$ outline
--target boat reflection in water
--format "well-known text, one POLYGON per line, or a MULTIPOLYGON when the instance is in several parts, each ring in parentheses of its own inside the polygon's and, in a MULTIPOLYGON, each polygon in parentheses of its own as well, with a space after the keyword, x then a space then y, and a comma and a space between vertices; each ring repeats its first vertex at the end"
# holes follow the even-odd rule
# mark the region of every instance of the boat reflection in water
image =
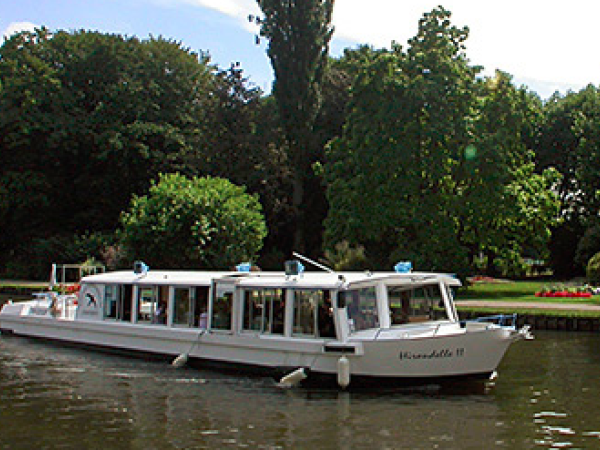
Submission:
POLYGON ((452 288, 460 286, 460 281, 450 275, 409 271, 364 273, 303 272, 301 264, 296 261, 288 264, 286 273, 268 272, 149 271, 139 262, 134 270, 84 276, 78 295, 54 297, 50 295, 26 302, 6 304, 0 312, 0 330, 6 333, 115 350, 168 357, 178 366, 189 363, 265 373, 281 378, 284 384, 337 384, 343 388, 372 384, 417 385, 491 378, 511 343, 528 335, 526 329, 517 330, 513 319, 510 323, 480 321, 460 322, 454 305, 452 288))

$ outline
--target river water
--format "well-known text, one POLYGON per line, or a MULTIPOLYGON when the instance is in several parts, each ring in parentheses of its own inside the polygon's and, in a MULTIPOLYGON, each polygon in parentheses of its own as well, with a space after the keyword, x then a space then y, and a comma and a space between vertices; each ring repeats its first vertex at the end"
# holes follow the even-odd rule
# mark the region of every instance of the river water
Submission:
POLYGON ((89 449, 247 448, 278 449, 353 449, 374 448, 379 449, 600 448, 600 418, 598 414, 600 395, 600 334, 537 332, 535 340, 520 342, 511 347, 499 369, 499 377, 484 389, 461 389, 441 391, 432 387, 416 390, 387 390, 363 392, 345 392, 299 388, 280 389, 272 379, 229 375, 187 368, 177 369, 164 362, 148 361, 61 347, 27 339, 4 336, 0 337, 0 449, 60 448, 89 449))

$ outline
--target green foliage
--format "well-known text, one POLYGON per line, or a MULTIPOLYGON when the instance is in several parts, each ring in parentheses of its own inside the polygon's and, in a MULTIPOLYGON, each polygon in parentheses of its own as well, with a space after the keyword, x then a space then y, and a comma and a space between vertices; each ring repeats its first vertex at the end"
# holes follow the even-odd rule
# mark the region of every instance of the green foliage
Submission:
MULTIPOLYGON (((305 142, 304 132, 312 128, 320 105, 320 86, 327 62, 328 47, 333 31, 330 24, 333 10, 333 0, 303 0, 299 1, 279 0, 256 0, 264 15, 258 22, 261 26, 260 35, 267 38, 269 42, 267 53, 271 61, 275 76, 273 94, 277 101, 283 126, 290 142, 299 144, 305 142)), ((303 159, 298 155, 299 162, 303 159)))
MULTIPOLYGON (((590 85, 579 92, 570 92, 565 97, 555 94, 544 106, 545 120, 540 127, 538 139, 535 146, 536 158, 541 167, 555 166, 564 176, 555 186, 562 204, 560 212, 563 222, 555 230, 550 247, 552 251, 551 262, 556 274, 565 277, 583 274, 587 258, 583 255, 577 259, 575 251, 588 228, 594 226, 600 206, 600 196, 598 196, 598 175, 600 168, 600 88, 590 85)), ((588 246, 584 242, 580 246, 588 246)))
POLYGON ((465 117, 472 108, 473 98, 469 91, 478 69, 468 66, 461 50, 467 32, 450 26, 447 11, 440 9, 426 15, 420 23, 419 32, 406 53, 399 47, 365 56, 367 61, 353 84, 350 111, 342 138, 333 141, 328 152, 328 162, 325 166, 330 208, 326 224, 326 236, 329 247, 339 240, 347 240, 352 244, 362 243, 378 267, 389 268, 393 261, 411 259, 416 267, 445 270, 465 266, 467 256, 458 246, 453 232, 454 220, 448 207, 452 187, 450 175, 455 155, 466 145, 468 133, 465 117))
POLYGON ((21 33, 6 40, 0 49, 0 82, 3 88, 0 100, 0 223, 3 231, 0 241, 0 265, 17 243, 33 238, 45 239, 49 236, 81 234, 88 230, 112 232, 117 224, 120 212, 126 208, 132 193, 141 193, 159 171, 181 169, 182 156, 196 151, 201 147, 206 110, 211 101, 210 86, 213 76, 206 56, 192 53, 177 43, 160 38, 146 40, 82 31, 71 33, 41 29, 33 33, 21 33))
POLYGON ((600 223, 597 222, 589 225, 582 238, 579 241, 575 258, 576 262, 583 267, 585 267, 592 256, 599 252, 600 252, 600 223))
POLYGON ((596 285, 600 284, 600 253, 596 253, 589 261, 587 265, 586 273, 587 279, 590 284, 596 285))
POLYGON ((416 268, 450 271, 465 275, 476 257, 483 251, 493 265, 501 262, 508 273, 522 267, 522 258, 528 252, 543 253, 549 234, 549 227, 557 216, 558 202, 550 187, 559 179, 556 171, 550 169, 540 175, 535 173, 531 153, 525 145, 525 136, 531 138, 541 107, 539 100, 513 85, 509 76, 498 72, 494 78, 481 81, 476 78, 479 68, 470 66, 463 50, 469 31, 451 25, 449 12, 439 7, 423 17, 416 37, 410 40, 407 52, 396 46, 390 51, 362 52, 363 66, 353 83, 350 110, 342 137, 332 141, 323 170, 328 184, 329 212, 326 223, 326 241, 328 248, 345 239, 352 245, 362 244, 379 267, 389 267, 394 261, 410 259, 416 268))
POLYGON ((320 233, 320 220, 315 224, 315 214, 325 201, 319 201, 319 195, 322 191, 319 181, 314 179, 312 165, 322 157, 322 149, 316 148, 318 144, 313 135, 313 128, 321 103, 321 87, 327 64, 328 47, 333 31, 331 24, 334 0, 257 0, 264 17, 255 19, 260 25, 260 35, 269 41, 267 53, 271 61, 275 77, 273 85, 273 95, 276 100, 280 120, 288 145, 288 157, 292 174, 292 200, 295 231, 294 236, 294 248, 299 251, 305 251, 306 239, 320 233))
MULTIPOLYGON (((503 71, 482 79, 478 67, 471 65, 464 51, 469 29, 453 26, 450 13, 441 7, 425 14, 407 48, 375 49, 365 46, 345 50, 342 58, 328 59, 333 0, 257 0, 265 16, 258 19, 276 75, 271 97, 250 85, 237 64, 224 71, 210 65, 208 57, 161 38, 144 40, 84 31, 52 33, 44 28, 10 37, 0 49, 0 271, 23 276, 46 273, 50 262, 78 263, 92 256, 115 268, 122 259, 122 251, 111 236, 133 195, 143 195, 159 173, 179 172, 189 177, 204 175, 226 178, 260 197, 269 229, 261 264, 277 268, 292 248, 315 255, 321 247, 325 215, 326 257, 347 267, 368 255, 371 269, 388 269, 398 260, 411 260, 415 268, 467 273, 476 257, 487 263, 486 271, 517 275, 522 271, 524 257, 549 260, 556 274, 566 276, 583 270, 590 256, 597 252, 597 216, 600 206, 596 176, 600 171, 600 89, 591 86, 563 97, 557 94, 544 104, 503 71)), ((158 248, 158 265, 170 264, 171 253, 197 252, 193 243, 171 252, 158 248)), ((240 261, 222 252, 221 267, 240 261)))
MULTIPOLYGON (((247 81, 238 65, 233 65, 227 70, 220 70, 216 72, 212 90, 212 103, 206 113, 206 120, 210 125, 204 134, 207 143, 200 151, 189 154, 185 165, 195 168, 199 174, 225 178, 236 184, 246 186, 249 192, 259 194, 270 232, 265 245, 271 248, 281 248, 290 232, 291 202, 288 193, 291 189, 291 176, 283 139, 278 120, 275 106, 271 98, 261 98, 261 90, 247 86, 247 81)), ((282 256, 277 263, 278 269, 285 258, 282 256)))
POLYGON ((100 261, 110 269, 114 269, 120 267, 122 255, 120 249, 116 244, 116 239, 114 235, 91 232, 80 235, 56 235, 46 238, 34 238, 18 252, 13 252, 2 271, 2 276, 12 278, 39 279, 48 279, 52 263, 67 264, 81 264, 89 260, 100 261))
POLYGON ((148 196, 134 196, 129 209, 121 218, 122 226, 121 241, 131 259, 141 259, 153 266, 168 268, 230 268, 237 263, 254 260, 266 234, 266 228, 257 197, 246 194, 244 189, 223 179, 207 177, 203 178, 187 178, 179 174, 161 175, 158 182, 152 184, 148 196))
POLYGON ((347 241, 343 241, 336 244, 333 250, 327 249, 325 253, 324 263, 336 271, 360 271, 369 269, 369 263, 365 254, 365 250, 363 246, 352 247, 347 241))

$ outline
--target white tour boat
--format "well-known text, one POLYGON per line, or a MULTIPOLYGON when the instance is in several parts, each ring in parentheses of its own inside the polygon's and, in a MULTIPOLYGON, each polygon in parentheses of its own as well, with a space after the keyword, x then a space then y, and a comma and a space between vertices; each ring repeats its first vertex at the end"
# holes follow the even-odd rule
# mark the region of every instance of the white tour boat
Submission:
POLYGON ((0 330, 4 333, 113 350, 170 357, 176 366, 190 362, 227 368, 259 370, 282 378, 283 383, 336 381, 341 387, 361 385, 368 382, 402 385, 426 384, 465 379, 487 379, 492 376, 511 343, 528 335, 527 327, 517 330, 514 316, 510 324, 484 321, 460 321, 453 302, 453 288, 460 286, 460 280, 445 274, 410 272, 383 272, 365 273, 301 272, 301 263, 291 262, 284 272, 149 271, 138 262, 133 270, 98 274, 81 278, 79 294, 58 296, 48 293, 32 300, 5 304, 0 313, 0 330))

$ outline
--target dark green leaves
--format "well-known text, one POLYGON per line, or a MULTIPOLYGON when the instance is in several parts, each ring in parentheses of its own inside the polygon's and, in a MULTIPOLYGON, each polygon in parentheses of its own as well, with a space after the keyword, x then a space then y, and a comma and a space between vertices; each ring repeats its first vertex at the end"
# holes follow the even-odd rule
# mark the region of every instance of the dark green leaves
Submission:
POLYGON ((122 242, 132 259, 142 259, 148 263, 170 268, 212 268, 227 269, 240 262, 254 260, 266 234, 266 227, 257 198, 245 193, 245 189, 234 185, 227 180, 216 178, 187 178, 178 174, 160 175, 160 180, 152 185, 148 195, 133 197, 129 210, 122 215, 122 242))

